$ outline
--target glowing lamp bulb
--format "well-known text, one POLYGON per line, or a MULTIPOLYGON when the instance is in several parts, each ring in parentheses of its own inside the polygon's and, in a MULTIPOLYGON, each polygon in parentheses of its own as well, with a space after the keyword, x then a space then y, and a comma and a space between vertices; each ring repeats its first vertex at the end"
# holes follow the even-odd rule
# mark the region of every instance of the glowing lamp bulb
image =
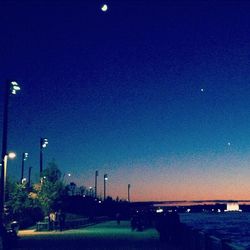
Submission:
POLYGON ((17 155, 13 152, 10 152, 8 155, 8 156, 10 159, 14 159, 16 156, 17 155))

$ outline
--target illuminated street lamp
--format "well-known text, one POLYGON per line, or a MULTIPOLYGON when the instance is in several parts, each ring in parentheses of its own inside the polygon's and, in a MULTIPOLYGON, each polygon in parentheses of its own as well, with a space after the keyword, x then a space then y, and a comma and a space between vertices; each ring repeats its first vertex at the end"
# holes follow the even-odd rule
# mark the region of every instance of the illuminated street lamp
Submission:
POLYGON ((10 153, 5 155, 3 161, 2 165, 1 163, 1 168, 3 171, 3 177, 1 179, 1 198, 0 196, 1 204, 1 219, 3 223, 4 212, 4 208, 5 194, 6 181, 7 173, 7 165, 8 159, 13 159, 17 156, 16 155, 14 152, 10 152, 10 153))
POLYGON ((4 180, 4 176, 5 172, 4 167, 7 163, 7 154, 8 156, 7 149, 7 145, 8 125, 8 114, 9 98, 11 94, 15 95, 20 89, 20 87, 17 82, 13 81, 6 81, 4 85, 4 93, 3 100, 4 98, 3 113, 3 126, 2 145, 1 164, 1 168, 0 189, 0 227, 4 226, 3 225, 4 201, 3 199, 4 195, 4 184, 5 186, 4 180))
POLYGON ((89 187, 89 196, 92 197, 93 197, 93 187, 89 187))
POLYGON ((47 147, 48 143, 48 139, 46 138, 40 138, 40 176, 42 175, 43 167, 43 149, 47 147))
POLYGON ((70 177, 71 177, 71 173, 64 173, 62 178, 62 182, 64 182, 65 176, 70 177))
POLYGON ((22 159, 21 172, 21 176, 20 183, 24 182, 23 181, 24 175, 24 163, 27 159, 28 157, 28 153, 23 153, 22 155, 22 159))
POLYGON ((20 87, 17 82, 13 81, 11 81, 10 84, 11 85, 10 88, 11 94, 16 95, 17 92, 20 91, 20 87))
POLYGON ((104 200, 106 200, 106 184, 108 180, 108 175, 106 174, 104 174, 104 200))

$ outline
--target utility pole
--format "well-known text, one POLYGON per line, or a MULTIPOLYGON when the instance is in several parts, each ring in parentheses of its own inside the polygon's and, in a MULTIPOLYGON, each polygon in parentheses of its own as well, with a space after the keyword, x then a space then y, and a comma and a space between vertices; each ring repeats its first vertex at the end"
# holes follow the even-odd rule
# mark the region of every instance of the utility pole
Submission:
POLYGON ((130 202, 130 190, 131 186, 132 185, 128 184, 128 202, 130 202))
POLYGON ((4 102, 3 121, 3 126, 2 145, 1 164, 1 170, 0 189, 0 227, 4 226, 3 225, 4 209, 5 184, 4 182, 5 170, 5 166, 6 164, 5 157, 7 157, 7 143, 8 123, 8 112, 9 100, 10 90, 10 86, 9 82, 5 82, 4 87, 4 102))
POLYGON ((21 184, 24 177, 24 162, 28 157, 28 153, 23 153, 22 155, 22 159, 21 172, 21 177, 20 182, 21 184))
POLYGON ((32 168, 30 165, 29 169, 28 180, 28 186, 30 189, 31 179, 31 172, 32 168))
POLYGON ((97 180, 98 176, 98 172, 96 169, 95 174, 95 198, 97 198, 97 180))
MULTIPOLYGON (((7 147, 8 125, 8 116, 9 98, 11 94, 15 95, 20 89, 20 88, 17 82, 13 81, 7 81, 4 83, 3 98, 4 101, 3 106, 3 124, 2 145, 2 150, 0 164, 1 162, 1 166, 0 191, 0 229, 2 233, 3 231, 4 223, 4 208, 5 188, 5 180, 6 176, 5 173, 7 166, 7 160, 8 156, 7 147)), ((3 237, 4 236, 0 235, 2 241, 3 241, 3 237)))
POLYGON ((104 200, 106 200, 106 184, 108 180, 108 178, 107 174, 104 174, 104 200))
POLYGON ((46 138, 40 138, 40 177, 42 177, 43 167, 43 149, 47 147, 46 146, 48 145, 48 139, 46 138))

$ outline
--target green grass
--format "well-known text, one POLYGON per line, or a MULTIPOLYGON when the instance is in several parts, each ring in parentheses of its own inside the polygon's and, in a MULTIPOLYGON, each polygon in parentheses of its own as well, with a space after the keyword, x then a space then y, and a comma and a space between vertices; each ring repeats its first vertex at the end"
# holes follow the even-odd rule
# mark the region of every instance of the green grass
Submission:
MULTIPOLYGON (((165 249, 166 246, 162 246, 159 241, 159 237, 157 231, 153 229, 149 229, 142 232, 131 231, 130 226, 130 222, 123 220, 119 226, 115 221, 109 221, 84 228, 72 230, 68 230, 61 232, 46 232, 20 231, 20 239, 18 249, 22 250, 41 249, 47 249, 51 250, 61 249, 65 250, 70 249, 104 250, 109 249, 114 250, 139 249, 144 250, 154 249, 156 250, 165 249)), ((172 250, 176 248, 167 246, 167 250, 172 250)))

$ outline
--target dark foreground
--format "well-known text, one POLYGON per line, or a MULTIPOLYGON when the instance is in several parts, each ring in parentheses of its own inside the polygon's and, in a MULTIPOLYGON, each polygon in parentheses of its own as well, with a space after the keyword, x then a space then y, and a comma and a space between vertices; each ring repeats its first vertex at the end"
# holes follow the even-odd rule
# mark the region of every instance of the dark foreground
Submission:
POLYGON ((31 230, 20 231, 18 245, 15 249, 23 249, 27 250, 36 249, 50 249, 48 250, 57 249, 103 249, 115 249, 119 250, 134 249, 153 249, 158 250, 162 249, 175 250, 180 250, 174 246, 164 245, 160 243, 157 231, 153 229, 149 229, 142 232, 132 231, 131 232, 130 223, 126 221, 122 221, 120 225, 117 225, 115 221, 106 222, 80 229, 63 231, 64 232, 35 232, 31 230))

